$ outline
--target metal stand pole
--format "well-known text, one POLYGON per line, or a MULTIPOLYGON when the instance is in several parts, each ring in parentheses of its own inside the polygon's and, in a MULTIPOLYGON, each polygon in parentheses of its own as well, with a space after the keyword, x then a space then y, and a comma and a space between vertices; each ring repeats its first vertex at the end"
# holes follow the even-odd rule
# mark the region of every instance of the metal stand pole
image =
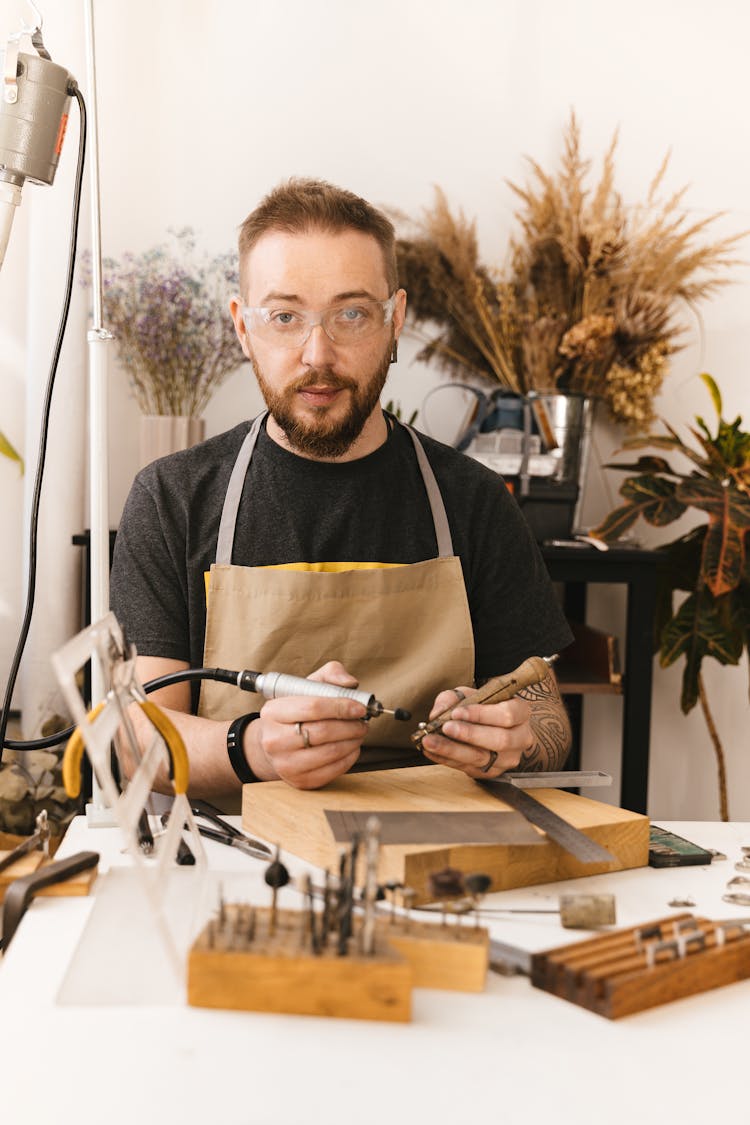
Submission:
MULTIPOLYGON (((88 398, 91 580, 91 623, 101 620, 109 610, 109 527, 108 360, 114 336, 103 327, 102 268, 97 97, 94 40, 93 0, 84 0, 90 131, 89 149, 93 315, 93 324, 87 335, 89 362, 88 398)), ((115 820, 103 800, 95 775, 92 780, 92 802, 87 807, 87 816, 92 826, 115 825, 115 820)), ((92 661, 91 680, 92 706, 103 698, 109 686, 105 681, 100 662, 92 661)))

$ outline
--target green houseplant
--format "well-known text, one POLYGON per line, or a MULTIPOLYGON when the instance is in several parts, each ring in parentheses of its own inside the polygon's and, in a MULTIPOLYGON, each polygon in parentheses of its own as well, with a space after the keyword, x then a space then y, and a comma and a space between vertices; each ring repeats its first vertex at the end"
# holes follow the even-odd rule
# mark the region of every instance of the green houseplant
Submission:
POLYGON ((725 665, 737 665, 744 651, 750 652, 750 558, 747 551, 747 534, 750 527, 750 432, 743 430, 741 416, 730 423, 723 419, 721 394, 714 380, 706 373, 701 377, 709 392, 718 418, 714 433, 700 416, 689 432, 695 444, 688 444, 665 422, 665 434, 652 434, 626 442, 626 449, 650 447, 681 455, 691 466, 686 472, 659 455, 646 455, 629 464, 613 463, 606 467, 633 473, 619 488, 625 502, 590 533, 609 543, 617 542, 640 518, 661 529, 691 511, 702 521, 661 548, 660 591, 655 627, 655 644, 663 668, 684 657, 680 708, 686 714, 700 702, 717 758, 721 819, 729 819, 725 755, 706 694, 701 662, 708 656, 725 665), (679 594, 688 594, 678 602, 679 594))

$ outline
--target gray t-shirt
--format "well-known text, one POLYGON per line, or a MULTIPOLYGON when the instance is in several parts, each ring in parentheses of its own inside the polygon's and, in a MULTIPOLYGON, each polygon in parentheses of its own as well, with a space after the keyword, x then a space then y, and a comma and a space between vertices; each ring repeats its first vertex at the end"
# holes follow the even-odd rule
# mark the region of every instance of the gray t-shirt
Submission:
MULTIPOLYGON (((235 565, 260 566, 297 562, 414 563, 438 555, 430 506, 409 433, 397 423, 382 446, 362 459, 340 463, 319 462, 298 456, 277 445, 261 427, 239 506, 232 561, 235 565)), ((141 471, 134 481, 117 534, 111 580, 111 606, 138 654, 180 659, 197 668, 202 665, 206 615, 205 574, 215 560, 219 522, 231 471, 250 423, 246 422, 189 450, 158 460, 141 471)), ((517 505, 499 475, 443 444, 420 434, 446 508, 455 553, 461 560, 475 640, 477 682, 511 670, 528 657, 558 652, 572 641, 537 545, 517 505)))

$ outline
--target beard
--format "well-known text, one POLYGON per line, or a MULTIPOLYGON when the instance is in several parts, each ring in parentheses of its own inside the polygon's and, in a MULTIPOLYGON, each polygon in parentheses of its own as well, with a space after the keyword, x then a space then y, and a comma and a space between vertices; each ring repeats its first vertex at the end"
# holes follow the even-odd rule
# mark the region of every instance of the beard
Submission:
POLYGON ((266 380, 254 356, 251 361, 262 394, 268 409, 278 426, 282 429, 291 448, 304 456, 319 459, 333 459, 345 455, 360 435, 366 422, 378 403, 389 372, 392 338, 376 367, 363 381, 335 374, 330 368, 311 369, 303 376, 281 391, 274 390, 266 380), (299 391, 312 386, 324 386, 349 392, 349 407, 343 418, 331 417, 330 407, 325 406, 306 408, 313 411, 313 419, 300 414, 297 396, 299 391))

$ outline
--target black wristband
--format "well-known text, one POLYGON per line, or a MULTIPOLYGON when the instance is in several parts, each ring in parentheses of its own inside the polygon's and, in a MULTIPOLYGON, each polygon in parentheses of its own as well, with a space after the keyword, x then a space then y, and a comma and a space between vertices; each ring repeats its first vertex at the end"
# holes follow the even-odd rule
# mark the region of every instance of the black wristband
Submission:
POLYGON ((243 748, 243 738, 246 727, 252 722, 260 717, 260 712, 254 712, 237 717, 230 725, 227 734, 227 750, 230 763, 235 774, 242 783, 252 783, 260 780, 253 772, 246 760, 243 748))

